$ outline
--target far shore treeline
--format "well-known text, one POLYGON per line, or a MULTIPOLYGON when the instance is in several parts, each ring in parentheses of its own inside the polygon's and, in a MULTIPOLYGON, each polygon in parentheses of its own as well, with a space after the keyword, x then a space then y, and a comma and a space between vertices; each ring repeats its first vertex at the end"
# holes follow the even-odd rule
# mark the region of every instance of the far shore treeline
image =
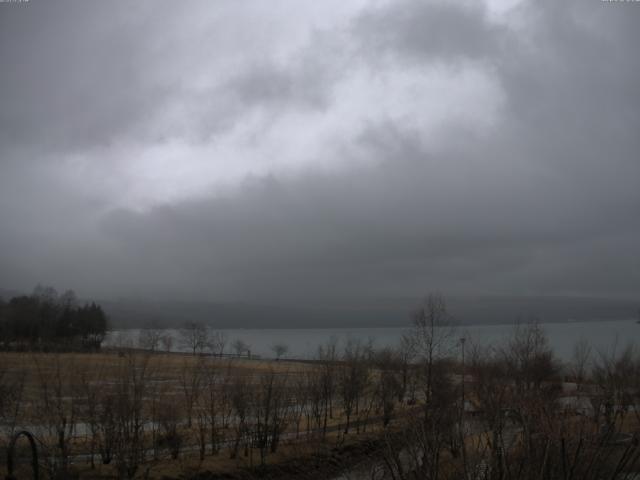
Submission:
POLYGON ((80 304, 74 292, 69 289, 61 295, 52 287, 38 285, 31 295, 21 295, 5 300, 0 297, 0 348, 4 350, 94 350, 99 349, 108 327, 108 319, 101 306, 93 302, 80 304))

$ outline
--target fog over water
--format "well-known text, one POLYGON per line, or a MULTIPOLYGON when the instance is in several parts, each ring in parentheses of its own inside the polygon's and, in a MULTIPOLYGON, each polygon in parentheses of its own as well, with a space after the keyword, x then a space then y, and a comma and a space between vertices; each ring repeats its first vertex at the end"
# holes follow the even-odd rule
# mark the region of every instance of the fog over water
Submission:
MULTIPOLYGON (((284 344, 289 348, 286 357, 301 359, 314 359, 320 346, 336 340, 338 351, 351 339, 366 343, 371 341, 375 348, 393 347, 398 346, 402 336, 411 334, 411 328, 347 328, 317 329, 222 329, 218 331, 224 334, 227 340, 225 353, 234 354, 231 342, 240 339, 249 346, 251 354, 271 358, 275 356, 271 348, 275 344, 284 344)), ((634 320, 627 319, 607 322, 576 322, 540 324, 548 336, 549 344, 560 360, 570 361, 574 346, 578 341, 585 340, 591 345, 594 354, 620 352, 630 343, 640 338, 640 325, 634 320)), ((456 340, 463 337, 469 340, 467 348, 474 344, 486 346, 499 346, 507 340, 515 327, 503 325, 458 326, 453 337, 452 355, 459 355, 459 349, 455 347, 456 340)), ((111 331, 103 344, 107 345, 137 345, 137 340, 140 330, 111 331)), ((178 329, 165 331, 174 337, 173 351, 189 351, 188 347, 180 346, 180 335, 178 329)))

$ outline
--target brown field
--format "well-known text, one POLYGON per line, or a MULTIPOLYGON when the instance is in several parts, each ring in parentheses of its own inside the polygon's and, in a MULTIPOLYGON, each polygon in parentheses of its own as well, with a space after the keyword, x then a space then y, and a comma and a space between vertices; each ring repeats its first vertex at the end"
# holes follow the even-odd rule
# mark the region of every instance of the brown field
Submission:
MULTIPOLYGON (((620 480, 640 470, 640 388, 640 359, 626 354, 596 361, 590 376, 567 380, 546 345, 541 332, 534 326, 513 340, 504 351, 474 352, 466 365, 446 357, 438 359, 405 351, 370 351, 354 343, 340 355, 334 352, 313 362, 278 361, 120 350, 92 354, 0 353, 0 448, 4 449, 15 431, 25 428, 37 436, 42 478, 133 479, 333 479, 357 465, 365 470, 365 478, 417 478, 450 480, 481 475, 489 469, 505 480, 525 478, 571 478, 620 480)), ((18 478, 28 478, 28 456, 23 455, 18 478)), ((0 464, 0 474, 4 475, 7 467, 0 464)))
MULTIPOLYGON (((318 371, 319 366, 308 362, 256 360, 243 358, 226 358, 132 351, 122 352, 113 351, 98 353, 0 353, 0 374, 4 385, 11 385, 20 390, 16 427, 43 425, 42 429, 35 428, 41 442, 50 451, 55 451, 56 441, 55 430, 63 422, 85 423, 92 421, 88 412, 88 391, 108 392, 137 373, 144 372, 145 392, 141 411, 150 418, 156 414, 149 413, 158 407, 156 400, 162 397, 161 405, 184 413, 186 388, 194 388, 193 397, 201 396, 203 385, 189 385, 194 372, 213 372, 221 389, 242 377, 249 386, 249 396, 260 387, 260 382, 267 376, 286 379, 287 388, 286 395, 295 395, 291 388, 308 374, 318 371), (42 411, 45 405, 52 411, 42 411)), ((198 434, 196 422, 188 427, 181 413, 172 419, 183 443, 176 458, 172 458, 166 448, 155 448, 160 427, 154 432, 146 431, 142 438, 147 452, 135 478, 186 478, 199 472, 225 472, 229 475, 246 475, 261 463, 259 448, 244 445, 240 454, 231 459, 229 442, 234 436, 233 424, 219 428, 218 434, 223 445, 218 454, 211 455, 207 446, 207 454, 201 457, 197 448, 198 434)), ((294 422, 290 419, 282 425, 282 439, 276 452, 270 452, 264 468, 284 465, 295 471, 297 464, 305 464, 300 458, 339 455, 342 448, 349 450, 375 437, 382 427, 377 413, 369 407, 365 417, 353 414, 351 434, 344 435, 345 416, 343 409, 336 404, 326 419, 326 426, 313 425, 310 416, 300 415, 294 422)), ((114 465, 101 465, 96 452, 93 467, 87 455, 91 441, 89 432, 73 432, 69 431, 66 453, 69 457, 70 471, 75 471, 83 478, 118 478, 114 465)), ((336 465, 320 463, 317 468, 327 467, 337 472, 336 465)), ((0 441, 5 445, 8 441, 6 427, 0 441)), ((232 408, 221 404, 219 408, 232 408)), ((296 399, 287 400, 291 405, 296 399)), ((402 404, 397 411, 404 411, 402 404)))

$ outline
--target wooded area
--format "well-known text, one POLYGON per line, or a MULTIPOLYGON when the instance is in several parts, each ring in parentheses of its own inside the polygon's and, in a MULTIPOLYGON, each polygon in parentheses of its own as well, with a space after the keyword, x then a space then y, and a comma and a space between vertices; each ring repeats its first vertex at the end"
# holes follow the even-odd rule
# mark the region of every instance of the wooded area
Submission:
POLYGON ((42 351, 57 350, 80 350, 99 349, 107 331, 108 324, 106 315, 100 306, 93 302, 79 306, 75 293, 71 289, 60 295, 51 287, 37 286, 31 295, 16 296, 6 302, 0 298, 0 350, 38 350, 42 351))

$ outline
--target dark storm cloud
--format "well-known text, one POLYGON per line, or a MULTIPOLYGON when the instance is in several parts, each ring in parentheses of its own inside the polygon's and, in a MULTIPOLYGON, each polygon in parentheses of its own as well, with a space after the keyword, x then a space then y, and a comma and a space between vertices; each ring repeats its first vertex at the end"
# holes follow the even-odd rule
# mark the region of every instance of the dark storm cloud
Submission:
POLYGON ((209 200, 156 209, 147 214, 115 213, 106 224, 106 234, 120 242, 118 250, 129 251, 134 259, 145 258, 144 264, 158 266, 169 259, 168 270, 174 263, 188 269, 194 288, 204 288, 203 295, 212 283, 225 280, 212 291, 223 291, 227 296, 274 297, 291 295, 295 297, 344 293, 417 294, 423 289, 447 288, 464 292, 506 290, 533 292, 557 290, 567 293, 624 291, 637 280, 637 257, 619 258, 619 245, 632 252, 639 232, 632 220, 632 209, 622 213, 614 206, 597 205, 601 212, 582 213, 590 208, 584 195, 577 206, 574 191, 532 176, 525 178, 498 178, 480 165, 462 164, 451 158, 450 171, 429 158, 428 154, 416 149, 414 158, 384 163, 380 168, 352 172, 348 177, 310 175, 291 184, 270 179, 248 183, 233 200, 209 200), (459 177, 455 172, 464 167, 470 178, 459 177), (140 248, 130 252, 130 245, 140 248))
MULTIPOLYGON (((420 294, 428 290, 473 293, 635 295, 640 279, 640 162, 637 157, 640 145, 640 58, 637 54, 639 9, 631 5, 602 2, 522 2, 505 21, 495 21, 488 9, 477 5, 402 1, 364 8, 339 26, 312 33, 294 52, 215 62, 208 68, 198 62, 214 58, 177 47, 178 56, 158 56, 157 34, 169 26, 158 16, 117 16, 118 9, 96 14, 97 3, 81 9, 51 9, 52 18, 15 19, 4 35, 23 39, 20 29, 40 32, 14 50, 2 39, 2 60, 17 66, 1 76, 3 101, 8 107, 0 113, 0 136, 6 158, 0 218, 6 227, 0 235, 0 283, 10 285, 41 281, 78 287, 102 294, 161 294, 207 298, 261 299, 324 296, 420 294), (244 160, 239 152, 262 135, 276 135, 262 156, 278 156, 301 138, 318 141, 290 155, 304 160, 295 169, 249 174, 241 182, 140 208, 113 201, 117 186, 93 193, 77 185, 97 170, 117 179, 119 160, 98 154, 112 142, 126 158, 128 143, 145 144, 172 137, 189 144, 222 144, 257 115, 262 119, 223 152, 229 168, 244 160), (426 87, 425 72, 452 76, 452 90, 464 71, 479 72, 496 84, 495 112, 486 114, 486 126, 454 115, 426 133, 415 117, 430 118, 439 101, 460 110, 460 99, 434 97, 419 106, 399 104, 398 90, 413 88, 419 95, 426 87), (41 166, 26 171, 28 151, 45 151, 53 144, 59 151, 82 153, 85 173, 70 179, 48 155, 39 157, 41 166), (339 131, 332 137, 309 134, 319 116, 339 131), (65 30, 54 42, 46 32, 65 30), (346 115, 355 120, 346 126, 339 122, 346 115), (81 47, 74 39, 89 39, 81 47), (173 67, 160 67, 163 58, 173 67), (95 157, 107 162, 97 167, 95 157)), ((168 171, 194 161, 195 151, 188 150, 168 171)), ((219 160, 207 151, 200 160, 204 166, 219 160)))

